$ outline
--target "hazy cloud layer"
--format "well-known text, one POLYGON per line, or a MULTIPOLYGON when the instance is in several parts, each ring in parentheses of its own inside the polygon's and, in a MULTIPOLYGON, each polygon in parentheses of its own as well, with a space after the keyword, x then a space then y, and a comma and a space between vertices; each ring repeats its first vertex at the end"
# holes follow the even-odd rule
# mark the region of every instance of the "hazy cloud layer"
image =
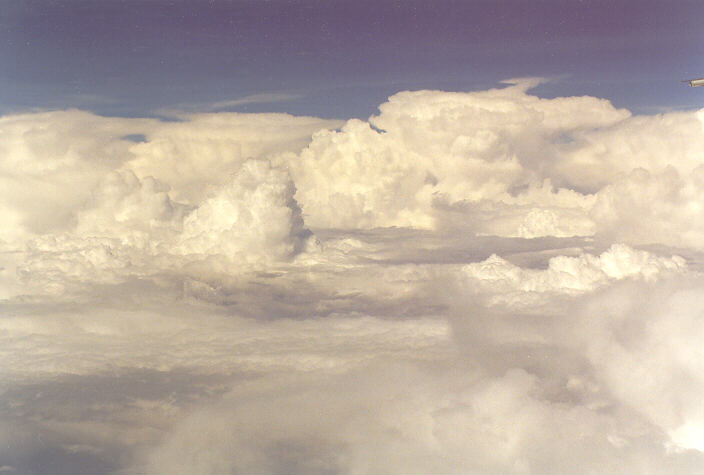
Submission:
POLYGON ((704 467, 703 293, 704 130, 701 111, 637 117, 595 97, 541 99, 528 92, 539 80, 518 78, 504 88, 468 93, 409 91, 393 95, 370 120, 331 121, 280 114, 183 114, 173 121, 101 117, 75 110, 0 116, 0 472, 29 473, 693 473, 704 467))

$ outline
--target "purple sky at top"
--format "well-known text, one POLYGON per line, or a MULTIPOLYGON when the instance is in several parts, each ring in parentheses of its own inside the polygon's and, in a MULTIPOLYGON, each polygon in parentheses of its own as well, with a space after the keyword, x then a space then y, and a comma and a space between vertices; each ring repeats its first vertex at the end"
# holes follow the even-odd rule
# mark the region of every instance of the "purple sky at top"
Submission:
POLYGON ((239 99, 253 94, 286 94, 286 101, 241 104, 231 109, 242 111, 280 111, 329 117, 368 117, 389 94, 406 89, 472 90, 495 86, 502 79, 524 76, 547 76, 555 79, 535 90, 541 96, 594 94, 639 112, 656 112, 663 108, 696 108, 704 106, 704 89, 690 89, 677 81, 704 75, 703 1, 608 0, 562 1, 398 1, 270 0, 225 2, 144 0, 43 1, 4 1, 0 6, 0 113, 41 108, 77 107, 105 114, 143 116, 164 108, 205 109, 209 103, 239 99))

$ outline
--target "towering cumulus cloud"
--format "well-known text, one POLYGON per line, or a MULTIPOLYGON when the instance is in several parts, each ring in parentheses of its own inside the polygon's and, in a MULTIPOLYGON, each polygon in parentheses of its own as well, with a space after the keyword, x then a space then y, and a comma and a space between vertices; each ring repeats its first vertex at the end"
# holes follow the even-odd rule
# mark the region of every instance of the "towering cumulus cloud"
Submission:
POLYGON ((596 97, 539 98, 531 93, 538 79, 516 79, 499 88, 476 92, 406 91, 391 96, 370 119, 343 122, 282 114, 188 113, 171 120, 100 117, 76 110, 0 116, 0 471, 23 473, 666 473, 693 473, 704 467, 704 358, 700 343, 704 338, 704 112, 634 115, 596 97))
POLYGON ((286 170, 273 168, 270 162, 263 160, 247 160, 241 167, 230 184, 224 187, 218 194, 204 202, 188 216, 184 222, 178 250, 190 254, 202 254, 238 258, 243 261, 259 257, 281 259, 293 257, 304 248, 310 232, 305 229, 300 209, 294 198, 295 187, 286 170))

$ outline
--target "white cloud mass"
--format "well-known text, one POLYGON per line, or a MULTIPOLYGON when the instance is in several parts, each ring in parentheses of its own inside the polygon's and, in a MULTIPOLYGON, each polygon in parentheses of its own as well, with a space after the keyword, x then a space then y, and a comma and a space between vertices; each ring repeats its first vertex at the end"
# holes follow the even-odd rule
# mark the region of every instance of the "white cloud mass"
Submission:
POLYGON ((280 114, 183 114, 174 121, 103 117, 75 110, 0 116, 0 471, 12 473, 642 473, 697 473, 704 467, 704 354, 700 343, 704 338, 704 111, 638 116, 596 97, 540 98, 529 93, 537 80, 521 78, 502 88, 476 92, 408 91, 391 96, 369 120, 334 121, 280 114))

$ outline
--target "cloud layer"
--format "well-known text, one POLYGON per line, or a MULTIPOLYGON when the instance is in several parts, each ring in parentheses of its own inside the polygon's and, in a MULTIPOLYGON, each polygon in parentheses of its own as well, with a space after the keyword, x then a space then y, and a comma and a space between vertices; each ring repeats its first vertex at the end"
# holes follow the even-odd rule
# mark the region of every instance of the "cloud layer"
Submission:
POLYGON ((0 471, 31 473, 176 473, 594 473, 691 473, 704 466, 704 416, 699 399, 704 389, 701 347, 703 279, 704 131, 702 111, 636 116, 595 97, 539 98, 529 92, 538 80, 518 79, 501 88, 475 92, 405 91, 390 97, 369 120, 332 121, 281 114, 183 114, 173 121, 101 117, 74 110, 0 116, 0 471))

